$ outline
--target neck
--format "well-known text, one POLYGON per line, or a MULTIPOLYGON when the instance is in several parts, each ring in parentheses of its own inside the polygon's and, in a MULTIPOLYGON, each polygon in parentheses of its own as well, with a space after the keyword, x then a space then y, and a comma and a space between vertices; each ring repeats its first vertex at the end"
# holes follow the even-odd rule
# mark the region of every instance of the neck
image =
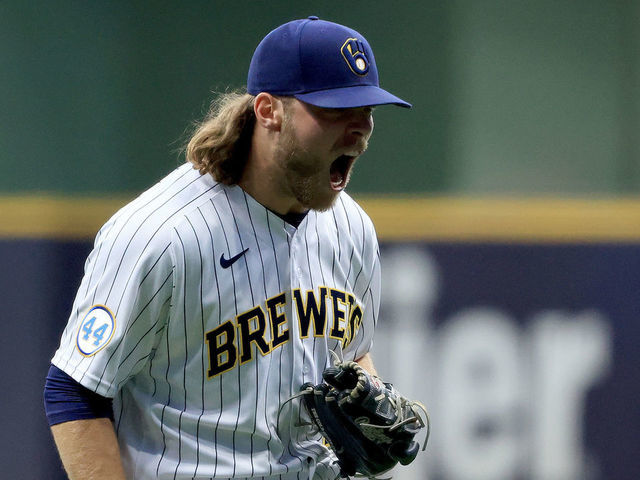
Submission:
POLYGON ((262 205, 280 215, 287 215, 293 213, 303 213, 307 211, 287 189, 285 179, 286 172, 280 166, 275 157, 277 153, 273 143, 261 142, 254 136, 246 165, 242 177, 238 183, 240 187, 262 205))

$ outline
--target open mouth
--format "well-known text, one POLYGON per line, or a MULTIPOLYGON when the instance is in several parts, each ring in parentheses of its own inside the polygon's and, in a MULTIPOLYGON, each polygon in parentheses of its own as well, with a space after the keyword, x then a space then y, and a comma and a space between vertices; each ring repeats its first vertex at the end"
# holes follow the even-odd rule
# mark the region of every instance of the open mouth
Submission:
POLYGON ((342 155, 332 162, 330 169, 330 185, 333 190, 338 191, 343 190, 348 182, 351 168, 354 162, 356 157, 348 155, 342 155))

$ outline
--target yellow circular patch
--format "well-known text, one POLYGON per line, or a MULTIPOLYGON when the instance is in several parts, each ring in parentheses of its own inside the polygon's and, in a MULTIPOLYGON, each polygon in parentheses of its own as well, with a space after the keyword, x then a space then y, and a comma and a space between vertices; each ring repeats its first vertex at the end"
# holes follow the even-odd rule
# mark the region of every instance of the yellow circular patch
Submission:
POLYGON ((107 307, 100 305, 92 307, 82 321, 78 330, 76 344, 79 351, 82 355, 87 356, 93 355, 106 346, 112 338, 115 328, 115 320, 113 315, 107 307))

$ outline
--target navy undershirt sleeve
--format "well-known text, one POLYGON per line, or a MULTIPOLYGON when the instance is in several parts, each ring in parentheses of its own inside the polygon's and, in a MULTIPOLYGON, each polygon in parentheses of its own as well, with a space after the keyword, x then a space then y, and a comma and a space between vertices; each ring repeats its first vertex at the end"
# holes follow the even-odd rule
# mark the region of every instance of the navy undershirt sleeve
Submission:
POLYGON ((97 394, 83 386, 63 371, 51 364, 46 380, 44 391, 44 404, 47 417, 50 426, 57 424, 74 420, 100 418, 108 418, 113 419, 112 399, 97 394))

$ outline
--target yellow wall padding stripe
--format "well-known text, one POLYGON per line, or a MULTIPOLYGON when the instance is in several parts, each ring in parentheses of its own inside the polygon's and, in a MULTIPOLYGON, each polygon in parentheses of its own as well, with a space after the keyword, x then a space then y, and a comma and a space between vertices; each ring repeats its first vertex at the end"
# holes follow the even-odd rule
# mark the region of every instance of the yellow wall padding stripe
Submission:
MULTIPOLYGON (((588 242, 640 242, 640 198, 582 199, 535 198, 397 197, 379 197, 357 196, 358 201, 372 218, 381 240, 394 240, 509 242, 551 242, 555 243, 588 242)), ((79 197, 15 195, 0 197, 0 238, 29 238, 92 239, 104 222, 132 197, 79 197)))
POLYGON ((374 220, 380 237, 386 240, 475 241, 572 243, 577 242, 640 242, 640 198, 626 198, 591 200, 585 199, 531 198, 483 198, 442 197, 438 198, 361 198, 360 202, 374 220))
POLYGON ((117 197, 75 197, 53 196, 30 196, 16 195, 0 197, 0 237, 9 238, 42 238, 65 239, 87 239, 95 237, 96 233, 108 218, 127 202, 129 198, 117 197))

